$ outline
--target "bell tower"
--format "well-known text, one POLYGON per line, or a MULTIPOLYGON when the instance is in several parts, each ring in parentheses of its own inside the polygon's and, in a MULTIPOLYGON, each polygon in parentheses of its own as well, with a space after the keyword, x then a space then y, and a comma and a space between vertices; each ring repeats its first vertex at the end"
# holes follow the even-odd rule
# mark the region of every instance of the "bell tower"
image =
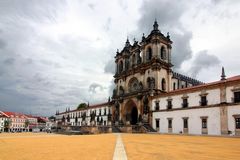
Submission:
POLYGON ((150 109, 150 100, 152 96, 167 92, 171 90, 170 87, 172 74, 171 53, 171 48, 172 42, 168 33, 166 36, 162 34, 158 27, 159 27, 157 21, 155 20, 153 25, 153 29, 149 35, 145 37, 144 33, 141 42, 134 40, 132 45, 127 37, 124 48, 120 51, 118 50, 115 57, 116 71, 114 77, 115 87, 112 98, 115 103, 115 110, 117 114, 115 116, 115 120, 120 122, 124 124, 135 123, 142 121, 148 124, 150 117, 149 111, 150 109), (138 117, 136 122, 136 112, 138 117))

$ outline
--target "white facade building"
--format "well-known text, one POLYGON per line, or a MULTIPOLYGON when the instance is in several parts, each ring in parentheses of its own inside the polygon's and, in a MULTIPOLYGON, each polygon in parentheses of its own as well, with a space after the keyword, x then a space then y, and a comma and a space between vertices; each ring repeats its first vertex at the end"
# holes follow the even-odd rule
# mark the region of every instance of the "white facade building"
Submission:
POLYGON ((56 119, 57 123, 60 122, 65 123, 63 124, 68 124, 72 126, 84 126, 101 125, 105 126, 110 125, 111 119, 110 121, 112 110, 111 112, 111 107, 109 103, 102 103, 104 104, 99 104, 90 106, 86 108, 77 110, 69 110, 65 112, 59 113, 56 114, 56 119))
POLYGON ((5 122, 6 121, 10 120, 9 119, 9 118, 4 112, 0 111, 0 132, 4 132, 5 122))
POLYGON ((226 79, 216 82, 172 91, 165 94, 153 97, 152 102, 152 125, 158 132, 163 133, 174 133, 203 134, 215 135, 228 134, 239 135, 240 127, 240 76, 230 78, 226 79))

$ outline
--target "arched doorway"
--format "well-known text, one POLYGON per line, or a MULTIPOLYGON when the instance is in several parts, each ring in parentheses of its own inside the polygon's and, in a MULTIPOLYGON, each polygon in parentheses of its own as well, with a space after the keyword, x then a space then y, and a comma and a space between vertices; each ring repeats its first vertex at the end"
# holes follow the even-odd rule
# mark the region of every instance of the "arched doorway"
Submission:
POLYGON ((133 100, 130 100, 126 103, 124 112, 125 118, 125 122, 127 122, 126 124, 136 125, 138 122, 138 110, 136 105, 133 100))
POLYGON ((136 125, 138 121, 138 111, 136 107, 133 107, 131 111, 131 122, 130 120, 131 125, 136 125))

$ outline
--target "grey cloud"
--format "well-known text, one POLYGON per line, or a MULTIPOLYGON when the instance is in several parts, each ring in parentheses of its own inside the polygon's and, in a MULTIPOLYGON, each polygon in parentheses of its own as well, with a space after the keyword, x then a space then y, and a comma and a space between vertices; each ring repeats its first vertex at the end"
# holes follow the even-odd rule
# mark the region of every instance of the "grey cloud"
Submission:
POLYGON ((106 64, 104 68, 104 72, 107 73, 114 74, 115 72, 115 65, 114 58, 113 58, 109 60, 106 64))
POLYGON ((113 94, 113 90, 115 89, 115 85, 114 80, 112 80, 110 85, 109 88, 109 95, 112 96, 113 94))
POLYGON ((9 58, 5 60, 4 63, 6 65, 12 65, 14 63, 15 59, 13 58, 9 58))
POLYGON ((214 55, 210 55, 205 49, 204 51, 200 51, 199 54, 198 52, 194 60, 193 59, 193 63, 190 70, 189 69, 189 73, 190 73, 192 77, 196 77, 199 73, 201 71, 204 69, 208 69, 209 68, 220 64, 220 60, 214 55))
POLYGON ((1 38, 0 40, 0 49, 1 49, 5 48, 6 44, 1 38))
POLYGON ((90 4, 89 2, 88 7, 93 10, 95 9, 95 5, 91 3, 90 4))
POLYGON ((61 0, 56 3, 53 1, 44 0, 40 1, 35 0, 31 1, 22 1, 15 0, 11 1, 1 1, 0 4, 0 14, 3 15, 1 18, 8 20, 20 19, 24 21, 23 17, 39 22, 39 21, 44 22, 55 21, 57 14, 57 9, 63 9, 63 8, 66 4, 64 0, 61 0))
POLYGON ((101 85, 97 83, 92 83, 89 87, 89 92, 94 93, 96 93, 96 89, 99 88, 102 92, 104 88, 102 85, 101 85))
POLYGON ((192 37, 192 33, 190 32, 185 31, 183 34, 173 34, 173 40, 174 42, 172 50, 172 63, 174 64, 174 68, 179 69, 184 61, 189 60, 192 56, 192 51, 190 45, 190 41, 192 37))
POLYGON ((190 46, 190 41, 192 37, 192 33, 190 31, 186 31, 183 27, 180 21, 180 19, 186 9, 186 4, 182 1, 174 0, 170 1, 158 0, 154 0, 152 1, 144 1, 140 10, 142 13, 141 17, 138 23, 139 28, 136 32, 136 33, 140 34, 140 32, 150 33, 155 17, 157 20, 159 25, 159 29, 160 29, 162 33, 166 34, 166 32, 170 32, 171 39, 173 42, 173 46, 172 57, 173 63, 175 66, 175 68, 180 68, 182 63, 192 57, 192 52, 190 46))

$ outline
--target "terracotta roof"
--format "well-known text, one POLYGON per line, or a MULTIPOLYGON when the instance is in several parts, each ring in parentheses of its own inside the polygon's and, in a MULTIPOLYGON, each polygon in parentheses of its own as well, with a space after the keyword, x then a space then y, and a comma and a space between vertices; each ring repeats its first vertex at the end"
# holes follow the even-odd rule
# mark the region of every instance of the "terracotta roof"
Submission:
POLYGON ((0 117, 10 117, 4 113, 5 112, 0 111, 0 117))
POLYGON ((24 114, 15 112, 6 112, 2 111, 8 116, 11 117, 15 117, 19 116, 20 118, 20 116, 26 118, 26 116, 24 114))
POLYGON ((30 115, 25 114, 26 117, 29 118, 38 118, 36 116, 30 115))

